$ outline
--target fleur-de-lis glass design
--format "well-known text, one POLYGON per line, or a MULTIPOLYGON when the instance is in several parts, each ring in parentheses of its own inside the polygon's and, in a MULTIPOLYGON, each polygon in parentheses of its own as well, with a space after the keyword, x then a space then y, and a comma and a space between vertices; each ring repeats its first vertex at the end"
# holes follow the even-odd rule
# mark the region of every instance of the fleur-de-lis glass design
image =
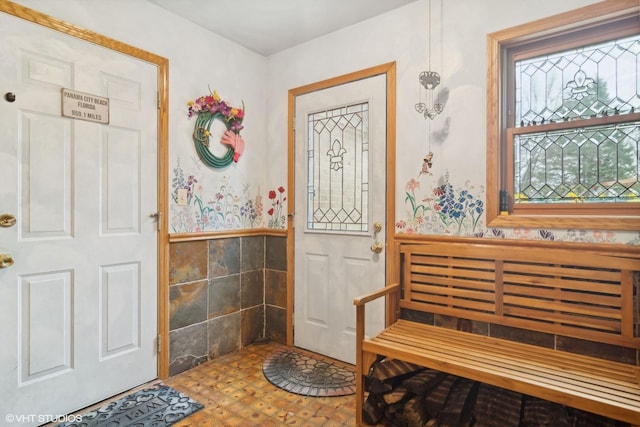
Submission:
POLYGON ((346 152, 346 149, 343 147, 341 142, 337 138, 333 143, 331 149, 327 153, 328 156, 330 156, 330 168, 337 171, 343 167, 343 156, 346 152))
POLYGON ((590 86, 595 83, 594 79, 587 77, 585 72, 579 69, 574 76, 574 80, 568 82, 565 89, 569 89, 571 98, 578 100, 581 100, 585 97, 589 95, 588 91, 590 86))

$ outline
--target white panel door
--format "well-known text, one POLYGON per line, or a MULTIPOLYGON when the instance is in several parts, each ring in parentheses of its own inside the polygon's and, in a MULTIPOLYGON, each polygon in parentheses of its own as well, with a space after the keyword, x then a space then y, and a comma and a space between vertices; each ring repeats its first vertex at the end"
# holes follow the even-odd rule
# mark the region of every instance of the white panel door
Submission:
POLYGON ((4 14, 0 12, 0 130, 0 214, 13 214, 18 221, 12 227, 0 227, 0 254, 10 254, 15 264, 0 269, 0 414, 15 414, 13 426, 42 424, 42 417, 22 417, 69 413, 157 377, 157 225, 150 215, 157 210, 157 67, 128 56, 4 14), (110 98, 110 121, 108 125, 61 117, 61 88, 110 98), (15 102, 5 100, 5 92, 15 93, 15 102))
MULTIPOLYGON (((371 250, 374 239, 374 223, 385 224, 385 195, 386 181, 385 164, 386 142, 386 75, 381 75, 301 95, 296 97, 295 182, 295 269, 294 345, 350 363, 355 363, 355 317, 354 298, 385 286, 385 252, 376 253, 371 250)), ((373 333, 384 327, 384 303, 378 300, 367 312, 367 334, 373 333)), ((376 237, 379 242, 385 242, 385 232, 383 228, 376 237)))

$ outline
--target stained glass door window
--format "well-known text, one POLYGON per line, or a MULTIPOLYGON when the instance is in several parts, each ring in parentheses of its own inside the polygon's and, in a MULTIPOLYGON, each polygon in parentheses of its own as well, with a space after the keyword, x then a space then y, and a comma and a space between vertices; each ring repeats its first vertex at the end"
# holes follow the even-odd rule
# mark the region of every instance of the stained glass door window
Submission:
POLYGON ((338 232, 368 232, 369 189, 369 104, 365 102, 330 109, 313 113, 308 115, 308 135, 307 150, 308 154, 307 193, 307 230, 338 232))

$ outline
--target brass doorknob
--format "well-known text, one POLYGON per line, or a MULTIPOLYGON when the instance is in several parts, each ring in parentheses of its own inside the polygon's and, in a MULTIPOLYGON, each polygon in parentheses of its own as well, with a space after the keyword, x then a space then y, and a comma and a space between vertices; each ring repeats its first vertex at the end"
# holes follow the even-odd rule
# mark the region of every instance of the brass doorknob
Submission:
POLYGON ((4 254, 0 254, 0 269, 2 268, 6 268, 10 267, 14 264, 14 260, 10 254, 2 253, 4 254))
POLYGON ((373 238, 374 242, 371 247, 371 251, 375 253, 379 253, 382 252, 383 248, 383 244, 377 240, 378 235, 382 230, 382 223, 378 222, 375 222, 374 224, 373 231, 374 229, 373 238))
POLYGON ((16 224, 16 217, 10 214, 3 214, 1 215, 0 216, 0 227, 10 227, 16 224))

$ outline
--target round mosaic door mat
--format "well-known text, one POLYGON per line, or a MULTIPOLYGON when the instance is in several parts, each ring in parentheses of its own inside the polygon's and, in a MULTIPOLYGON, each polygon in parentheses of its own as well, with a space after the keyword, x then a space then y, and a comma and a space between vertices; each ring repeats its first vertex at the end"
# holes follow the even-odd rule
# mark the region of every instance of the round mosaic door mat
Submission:
POLYGON ((318 397, 351 395, 355 393, 355 371, 341 366, 329 360, 317 358, 312 355, 289 349, 279 349, 268 355, 263 364, 263 372, 267 380, 279 388, 295 394, 318 397))

